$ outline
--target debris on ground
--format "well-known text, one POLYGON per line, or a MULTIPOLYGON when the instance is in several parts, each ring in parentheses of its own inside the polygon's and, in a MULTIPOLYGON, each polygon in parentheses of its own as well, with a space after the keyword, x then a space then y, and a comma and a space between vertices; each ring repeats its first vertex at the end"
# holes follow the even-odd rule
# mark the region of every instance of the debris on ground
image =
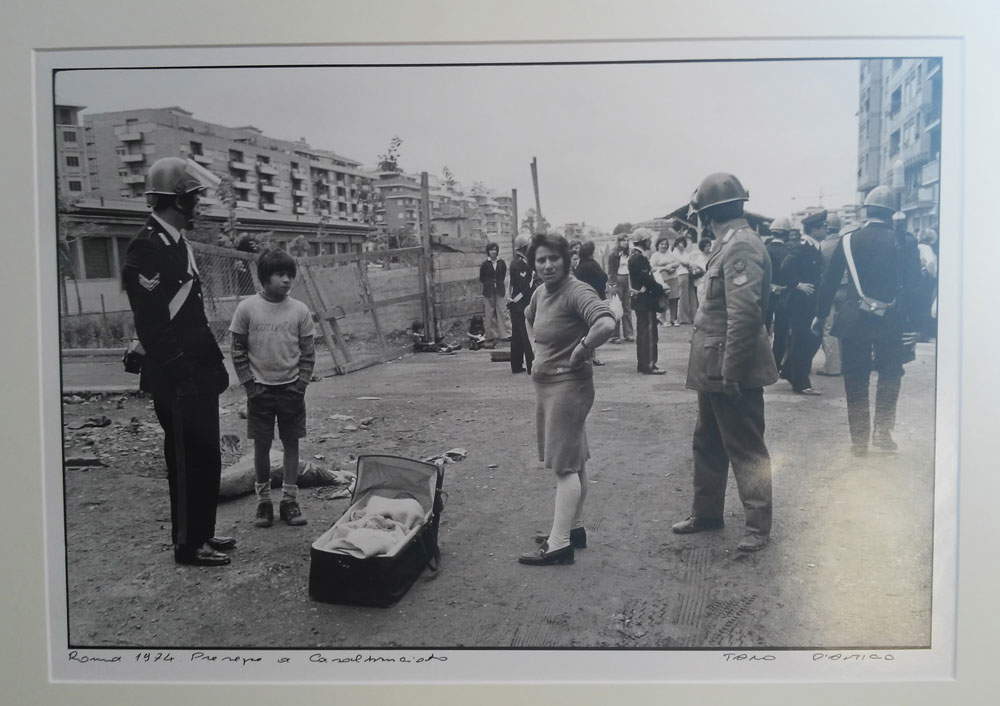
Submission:
POLYGON ((354 421, 354 417, 337 413, 338 414, 333 414, 328 417, 329 420, 338 421, 354 421))
POLYGON ((381 400, 381 397, 373 396, 360 396, 355 399, 359 400, 381 400))
POLYGON ((239 436, 235 434, 223 434, 220 438, 220 446, 222 451, 226 453, 236 453, 239 451, 241 444, 241 440, 239 436))
POLYGON ((106 467, 106 465, 101 459, 96 456, 76 456, 74 457, 67 457, 64 461, 64 467, 106 467))
POLYGON ((463 461, 468 455, 468 451, 463 448, 453 448, 438 455, 429 457, 422 459, 423 462, 433 464, 442 467, 449 463, 455 463, 463 461))
POLYGON ((75 430, 86 428, 96 428, 110 426, 112 423, 111 419, 103 415, 99 415, 97 416, 89 417, 83 420, 69 423, 66 425, 68 429, 75 430))

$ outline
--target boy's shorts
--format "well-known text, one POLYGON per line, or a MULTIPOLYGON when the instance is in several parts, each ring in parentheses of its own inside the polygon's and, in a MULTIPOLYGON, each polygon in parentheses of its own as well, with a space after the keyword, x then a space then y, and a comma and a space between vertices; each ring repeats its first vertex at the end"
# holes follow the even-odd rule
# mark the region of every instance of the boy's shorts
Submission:
POLYGON ((261 385, 263 390, 247 401, 247 436, 252 439, 273 440, 275 420, 277 420, 279 438, 283 440, 299 439, 306 437, 306 414, 304 396, 295 390, 295 382, 283 385, 261 385))

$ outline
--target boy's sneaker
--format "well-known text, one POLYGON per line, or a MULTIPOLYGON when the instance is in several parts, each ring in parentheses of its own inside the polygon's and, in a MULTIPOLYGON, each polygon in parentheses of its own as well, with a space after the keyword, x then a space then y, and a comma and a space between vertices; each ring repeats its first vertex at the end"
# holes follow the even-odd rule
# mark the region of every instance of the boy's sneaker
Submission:
POLYGON ((257 527, 268 527, 272 526, 274 518, 273 504, 270 500, 257 502, 256 517, 254 524, 257 527))
POLYGON ((281 500, 279 508, 279 515, 281 520, 292 526, 299 526, 307 524, 307 520, 303 517, 299 506, 296 500, 281 500))

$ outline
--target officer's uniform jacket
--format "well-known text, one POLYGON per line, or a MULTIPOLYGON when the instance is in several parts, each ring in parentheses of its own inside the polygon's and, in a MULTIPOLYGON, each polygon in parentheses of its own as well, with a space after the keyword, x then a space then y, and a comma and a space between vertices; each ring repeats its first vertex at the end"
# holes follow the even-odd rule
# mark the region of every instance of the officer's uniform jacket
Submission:
POLYGON ((776 277, 785 288, 783 292, 783 304, 791 311, 807 315, 811 318, 815 310, 815 294, 810 295, 797 289, 797 285, 801 283, 811 284, 818 289, 823 271, 823 261, 818 242, 807 236, 802 236, 801 240, 788 248, 780 266, 780 274, 776 277))
POLYGON ((507 270, 506 262, 499 258, 493 263, 487 258, 480 267, 479 279, 482 285, 482 295, 487 298, 499 297, 503 297, 506 291, 505 286, 505 281, 507 270))
POLYGON ((826 318, 829 314, 835 297, 843 281, 847 279, 842 305, 838 306, 831 330, 833 336, 852 338, 875 338, 883 336, 897 336, 906 330, 915 330, 915 322, 919 321, 920 262, 916 239, 911 234, 895 232, 887 221, 871 219, 850 235, 852 254, 864 294, 868 297, 887 303, 893 303, 884 316, 879 317, 860 311, 858 292, 849 275, 841 237, 823 274, 817 301, 817 317, 826 318))
POLYGON ((122 273, 122 281, 133 312, 136 334, 145 351, 139 388, 155 395, 171 394, 185 384, 189 392, 220 393, 228 387, 228 375, 223 363, 223 356, 209 327, 203 304, 201 286, 197 265, 190 247, 176 229, 151 214, 141 232, 129 243, 122 273))
POLYGON ((533 283, 533 271, 525 258, 519 255, 515 255, 509 268, 511 301, 510 308, 523 312, 529 303, 534 290, 533 283))
POLYGON ((734 381, 747 388, 758 388, 774 383, 778 375, 764 321, 770 295, 771 277, 771 260, 763 243, 743 217, 726 222, 719 231, 723 234, 707 261, 700 297, 700 305, 695 317, 686 387, 702 392, 717 392, 722 390, 723 380, 734 381))

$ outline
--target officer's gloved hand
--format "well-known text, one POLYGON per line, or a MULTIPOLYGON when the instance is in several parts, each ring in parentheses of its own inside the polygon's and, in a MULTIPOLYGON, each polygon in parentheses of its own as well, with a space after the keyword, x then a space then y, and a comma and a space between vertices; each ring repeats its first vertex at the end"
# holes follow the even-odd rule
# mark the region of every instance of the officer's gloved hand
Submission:
POLYGON ((825 319, 819 317, 815 317, 812 322, 811 327, 811 332, 816 336, 821 337, 823 334, 823 330, 825 326, 825 319))

